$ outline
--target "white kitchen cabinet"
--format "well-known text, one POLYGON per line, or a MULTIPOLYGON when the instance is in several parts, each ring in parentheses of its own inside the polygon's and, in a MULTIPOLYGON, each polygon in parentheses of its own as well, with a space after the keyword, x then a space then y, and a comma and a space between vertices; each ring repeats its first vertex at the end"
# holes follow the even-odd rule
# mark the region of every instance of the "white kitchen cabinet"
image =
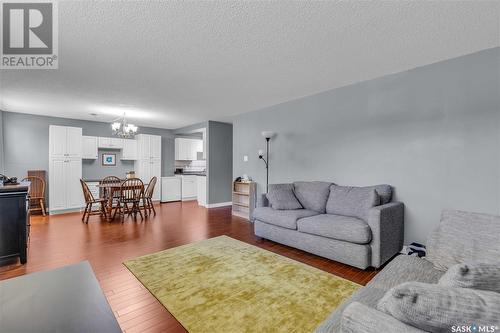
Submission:
POLYGON ((54 158, 50 160, 49 167, 49 192, 50 196, 49 201, 49 209, 51 212, 55 210, 64 209, 67 207, 65 178, 66 163, 64 158, 54 158))
POLYGON ((138 135, 136 136, 138 151, 138 158, 141 159, 147 159, 147 160, 151 159, 150 148, 150 140, 149 136, 143 135, 138 135))
POLYGON ((138 160, 136 164, 135 171, 136 177, 141 179, 144 183, 148 183, 151 177, 151 161, 149 160, 138 160))
POLYGON ((109 149, 122 149, 123 147, 123 139, 119 138, 103 137, 99 137, 98 140, 98 148, 109 149))
POLYGON ((49 201, 49 207, 51 213, 59 210, 82 208, 84 202, 80 179, 82 175, 82 160, 78 158, 77 159, 65 158, 51 158, 49 165, 49 192, 50 196, 49 201))
POLYGON ((137 141, 138 159, 161 159, 161 136, 144 134, 140 134, 135 137, 137 141))
POLYGON ((98 157, 98 138, 93 136, 82 136, 82 159, 97 159, 98 157))
POLYGON ((153 200, 159 201, 161 197, 161 160, 155 159, 150 160, 140 160, 136 161, 135 167, 136 177, 141 179, 145 185, 149 183, 152 177, 157 176, 157 182, 153 194, 153 200))
POLYGON ((81 158, 82 152, 82 147, 81 143, 82 137, 82 129, 80 128, 71 127, 67 127, 66 140, 67 144, 66 149, 67 153, 67 157, 74 158, 81 158))
POLYGON ((132 139, 123 139, 123 144, 122 155, 121 159, 124 160, 136 160, 138 159, 137 150, 137 141, 132 139))
POLYGON ((202 206, 206 206, 207 205, 207 201, 206 199, 207 195, 206 180, 206 176, 196 176, 197 190, 197 198, 198 204, 202 206))
POLYGON ((83 147, 82 138, 82 128, 58 126, 51 125, 49 129, 49 210, 53 212, 60 210, 81 208, 84 202, 82 189, 80 183, 80 179, 82 176, 82 151, 83 147))
POLYGON ((186 138, 175 138, 175 160, 197 160, 198 152, 203 153, 203 140, 186 138))
POLYGON ((151 158, 156 159, 161 159, 161 136, 154 135, 150 135, 149 137, 150 141, 150 150, 151 158))
POLYGON ((67 209, 81 208, 84 202, 83 193, 81 185, 80 180, 82 176, 82 163, 81 159, 68 159, 66 163, 66 176, 65 182, 67 201, 67 209))
POLYGON ((98 148, 109 148, 111 144, 111 138, 105 137, 99 137, 98 140, 98 148))
POLYGON ((174 176, 172 177, 161 177, 161 202, 168 202, 177 201, 181 200, 181 178, 174 176))
POLYGON ((161 136, 142 134, 136 135, 137 145, 137 152, 138 158, 134 164, 137 177, 141 179, 144 183, 148 183, 153 176, 157 177, 157 181, 153 196, 153 200, 157 201, 160 200, 161 194, 161 136))
POLYGON ((189 158, 186 148, 187 141, 181 138, 176 138, 175 141, 175 160, 184 160, 189 158))
POLYGON ((196 199, 197 197, 197 186, 196 182, 197 180, 197 176, 192 175, 188 175, 184 176, 185 175, 181 176, 182 182, 182 200, 189 200, 196 199))
POLYGON ((157 180, 153 194, 153 200, 158 201, 161 199, 161 160, 159 159, 153 159, 151 162, 150 173, 151 171, 151 177, 156 176, 157 180))
POLYGON ((82 129, 80 128, 61 126, 49 125, 49 157, 56 158, 81 158, 82 154, 82 129))

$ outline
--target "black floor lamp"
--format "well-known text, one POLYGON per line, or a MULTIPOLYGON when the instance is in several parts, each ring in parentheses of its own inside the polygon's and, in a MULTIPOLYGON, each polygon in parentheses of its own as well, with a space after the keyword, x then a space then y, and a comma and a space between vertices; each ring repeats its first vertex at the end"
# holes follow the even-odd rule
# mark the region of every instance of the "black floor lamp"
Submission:
POLYGON ((274 132, 270 131, 264 131, 260 134, 266 139, 266 158, 263 157, 264 153, 262 150, 258 150, 259 159, 261 159, 264 161, 266 169, 266 193, 268 193, 269 179, 269 148, 270 140, 275 134, 274 132))

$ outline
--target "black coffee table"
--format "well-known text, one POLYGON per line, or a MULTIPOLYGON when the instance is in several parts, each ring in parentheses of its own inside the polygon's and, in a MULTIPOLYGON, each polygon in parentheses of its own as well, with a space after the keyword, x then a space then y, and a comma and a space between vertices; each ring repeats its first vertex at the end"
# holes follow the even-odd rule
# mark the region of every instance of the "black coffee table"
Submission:
POLYGON ((41 332, 122 332, 87 260, 79 263, 48 271, 34 273, 10 279, 0 282, 0 332, 16 333, 41 332))

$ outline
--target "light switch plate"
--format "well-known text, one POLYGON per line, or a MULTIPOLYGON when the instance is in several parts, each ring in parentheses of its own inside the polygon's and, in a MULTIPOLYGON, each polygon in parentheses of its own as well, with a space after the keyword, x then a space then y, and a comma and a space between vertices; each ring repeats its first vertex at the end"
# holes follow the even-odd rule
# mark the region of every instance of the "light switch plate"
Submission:
POLYGON ((246 155, 244 155, 243 160, 245 162, 249 161, 248 160, 248 156, 246 155))

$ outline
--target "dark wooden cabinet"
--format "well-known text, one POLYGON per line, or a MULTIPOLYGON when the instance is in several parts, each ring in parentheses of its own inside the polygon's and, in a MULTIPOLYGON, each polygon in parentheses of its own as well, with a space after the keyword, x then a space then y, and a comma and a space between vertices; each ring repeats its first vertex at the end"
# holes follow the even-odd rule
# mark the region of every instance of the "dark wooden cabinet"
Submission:
POLYGON ((19 256, 21 264, 27 263, 27 242, 29 230, 29 215, 27 202, 29 186, 24 183, 19 185, 5 186, 0 186, 0 264, 10 258, 19 256))

